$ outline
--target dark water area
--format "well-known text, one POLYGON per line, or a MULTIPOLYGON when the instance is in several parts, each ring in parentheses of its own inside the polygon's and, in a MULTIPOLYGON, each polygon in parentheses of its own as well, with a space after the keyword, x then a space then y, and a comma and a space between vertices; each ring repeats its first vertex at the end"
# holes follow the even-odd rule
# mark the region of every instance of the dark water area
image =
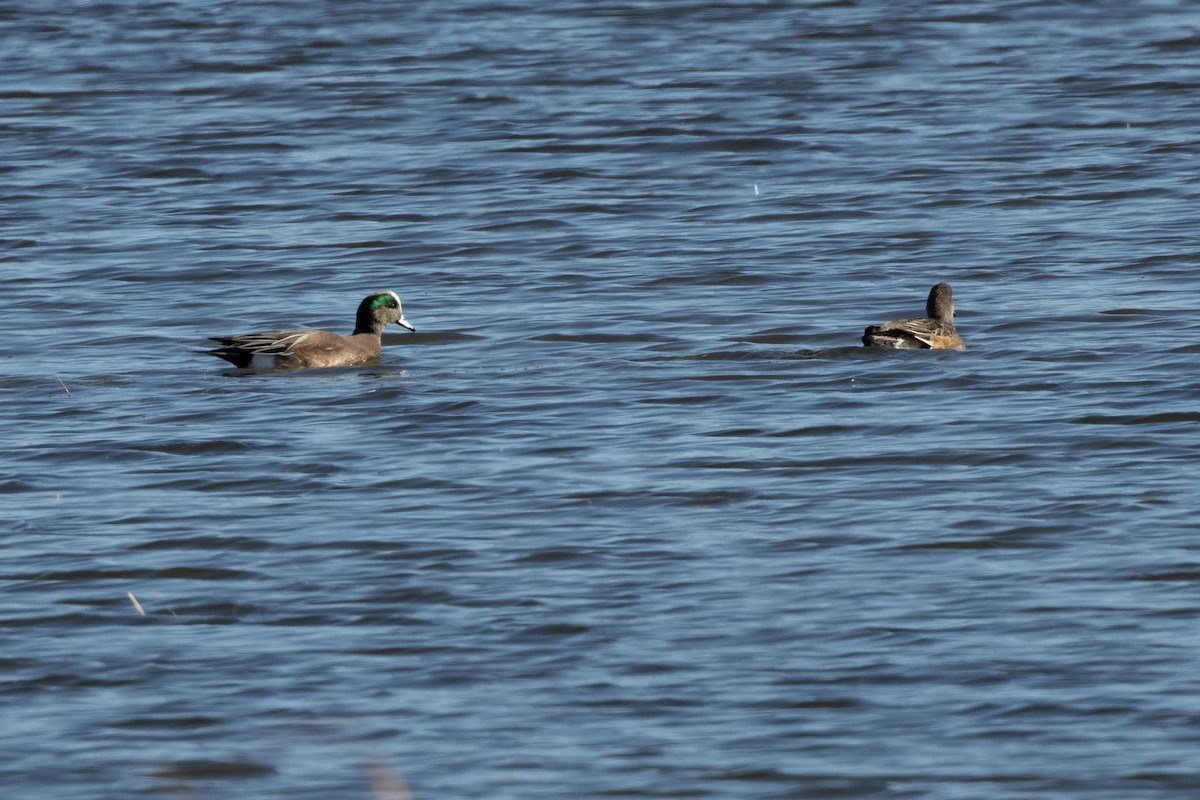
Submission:
POLYGON ((4 555, 0 586, 0 782, 9 798, 920 798, 1191 798, 1200 786, 1200 403, 1196 400, 1200 8, 1189 2, 411 2, 15 2, 0 3, 0 388, 0 534, 4 555), (387 332, 379 364, 246 376, 201 353, 209 336, 298 325, 349 331, 357 301, 374 289, 397 290, 417 333, 387 332), (966 351, 884 352, 859 346, 864 325, 920 313, 930 285, 952 283, 966 351))

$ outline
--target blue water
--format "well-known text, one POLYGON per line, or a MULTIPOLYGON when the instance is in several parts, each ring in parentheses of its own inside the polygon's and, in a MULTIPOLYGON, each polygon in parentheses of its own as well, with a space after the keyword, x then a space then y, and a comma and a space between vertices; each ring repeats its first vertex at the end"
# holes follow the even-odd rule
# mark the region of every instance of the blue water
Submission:
POLYGON ((14 3, 0 5, 0 271, 3 572, 0 576, 0 783, 13 798, 905 798, 1188 798, 1200 787, 1200 611, 1196 271, 1200 14, 1189 2, 650 2, 14 3), (202 352, 209 336, 303 325, 349 332, 358 300, 374 289, 395 289, 418 333, 387 333, 379 365, 241 376, 202 352), (859 346, 865 325, 920 313, 930 285, 952 283, 965 352, 880 352, 859 346))

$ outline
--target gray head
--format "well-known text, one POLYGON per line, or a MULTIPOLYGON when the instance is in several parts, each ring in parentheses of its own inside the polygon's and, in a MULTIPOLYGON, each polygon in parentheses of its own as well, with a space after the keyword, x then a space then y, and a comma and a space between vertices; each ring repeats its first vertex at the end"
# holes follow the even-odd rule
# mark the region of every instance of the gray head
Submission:
POLYGON ((926 309, 928 317, 946 323, 952 323, 954 315, 954 306, 951 287, 948 283, 942 282, 932 287, 927 300, 926 309))
POLYGON ((401 325, 411 331, 415 331, 415 327, 406 320, 403 314, 400 298, 394 291, 378 291, 363 299, 357 310, 355 333, 372 333, 379 336, 386 326, 393 323, 401 325))

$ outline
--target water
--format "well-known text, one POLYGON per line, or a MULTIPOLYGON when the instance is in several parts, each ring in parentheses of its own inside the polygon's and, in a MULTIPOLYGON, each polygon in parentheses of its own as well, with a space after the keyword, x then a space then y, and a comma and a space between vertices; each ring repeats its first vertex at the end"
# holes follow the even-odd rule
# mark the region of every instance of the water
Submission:
POLYGON ((3 581, 0 594, 5 796, 73 798, 755 798, 1191 798, 1200 782, 1197 507, 1196 138, 1200 17, 1189 3, 964 2, 102 3, 0 6, 2 188, 3 581), (358 299, 381 287, 398 290, 418 334, 388 333, 380 365, 246 377, 199 353, 207 336, 302 324, 348 331, 358 299), (965 353, 880 353, 857 346, 864 325, 920 312, 929 285, 954 284, 965 353))

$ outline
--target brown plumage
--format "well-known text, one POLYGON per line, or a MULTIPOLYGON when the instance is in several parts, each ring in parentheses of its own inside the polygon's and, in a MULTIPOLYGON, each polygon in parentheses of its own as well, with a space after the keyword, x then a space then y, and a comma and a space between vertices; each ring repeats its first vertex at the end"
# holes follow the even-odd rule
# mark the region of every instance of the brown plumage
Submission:
POLYGON ((927 318, 896 320, 866 327, 862 340, 864 345, 900 349, 964 349, 965 345, 954 326, 954 308, 951 286, 943 282, 932 286, 926 304, 927 318))
POLYGON ((348 336, 322 330, 283 330, 211 338, 221 346, 205 352, 228 361, 240 368, 269 369, 297 369, 369 363, 379 359, 381 352, 381 334, 387 325, 394 323, 413 331, 414 327, 405 319, 398 294, 391 291, 379 291, 364 298, 358 307, 354 332, 348 336))

